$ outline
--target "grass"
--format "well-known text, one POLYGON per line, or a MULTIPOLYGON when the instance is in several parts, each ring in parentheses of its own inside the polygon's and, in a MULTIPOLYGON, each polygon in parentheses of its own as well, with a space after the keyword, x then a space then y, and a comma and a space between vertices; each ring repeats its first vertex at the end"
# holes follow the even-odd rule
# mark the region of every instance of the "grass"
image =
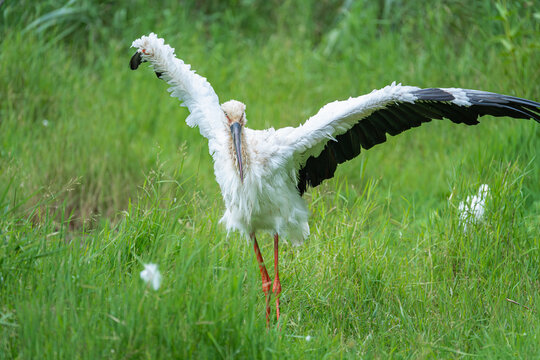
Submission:
MULTIPOLYGON (((50 0, 33 7, 26 3, 0 5, 3 21, 0 25, 0 318, 0 358, 458 358, 538 358, 540 314, 540 127, 532 121, 485 117, 477 127, 464 127, 440 120, 402 134, 340 166, 335 178, 305 194, 311 213, 311 235, 303 247, 281 246, 282 326, 265 329, 263 296, 256 261, 250 246, 236 234, 229 234, 218 224, 223 208, 204 139, 183 123, 188 112, 167 96, 166 87, 147 70, 129 71, 130 41, 153 30, 178 50, 177 54, 210 80, 223 102, 231 97, 246 102, 250 128, 297 125, 329 101, 365 93, 396 80, 410 85, 476 88, 540 100, 540 23, 536 3, 433 1, 428 6, 405 1, 355 2, 206 2, 179 6, 175 1, 158 9, 136 0, 127 8, 105 2, 73 1, 66 4, 50 0), (459 223, 458 204, 485 183, 492 189, 484 220, 465 233, 459 223), (151 290, 138 278, 144 263, 157 262, 165 280, 158 291, 151 290)), ((263 256, 271 263, 271 237, 260 234, 263 256)))

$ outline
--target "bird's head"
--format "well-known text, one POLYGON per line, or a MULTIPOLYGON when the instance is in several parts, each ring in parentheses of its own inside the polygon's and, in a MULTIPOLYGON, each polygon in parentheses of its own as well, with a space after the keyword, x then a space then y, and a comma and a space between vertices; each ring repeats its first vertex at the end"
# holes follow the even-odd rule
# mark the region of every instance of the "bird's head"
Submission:
POLYGON ((245 117, 245 113, 246 105, 241 102, 235 100, 231 100, 222 104, 221 107, 227 120, 229 127, 235 123, 239 123, 243 127, 247 121, 245 117))
POLYGON ((247 121, 245 116, 245 112, 246 106, 241 102, 235 100, 231 100, 222 104, 221 107, 224 113, 228 125, 230 129, 236 155, 239 173, 241 181, 243 182, 242 150, 242 129, 247 121))

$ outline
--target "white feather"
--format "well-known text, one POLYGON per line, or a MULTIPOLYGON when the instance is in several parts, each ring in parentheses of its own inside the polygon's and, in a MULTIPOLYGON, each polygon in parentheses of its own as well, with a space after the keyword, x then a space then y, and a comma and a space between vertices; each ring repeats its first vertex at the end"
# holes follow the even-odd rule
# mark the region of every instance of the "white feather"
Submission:
POLYGON ((156 34, 151 33, 147 36, 143 36, 132 43, 132 47, 137 48, 137 51, 141 53, 143 59, 149 62, 155 71, 162 73, 161 78, 172 86, 168 89, 172 96, 179 98, 182 102, 182 106, 187 106, 190 112, 186 122, 190 127, 198 126, 201 134, 209 140, 209 149, 211 154, 215 151, 216 143, 212 140, 217 140, 219 134, 215 133, 223 129, 225 119, 220 107, 219 99, 212 87, 204 77, 197 75, 194 71, 190 69, 190 65, 186 64, 175 56, 175 49, 164 43, 163 38, 158 38, 156 34))
POLYGON ((465 233, 467 231, 468 225, 477 223, 483 220, 486 206, 486 201, 490 195, 490 187, 486 184, 482 184, 480 187, 477 195, 467 197, 466 201, 461 201, 458 208, 459 214, 459 222, 463 227, 465 233))
POLYGON ((161 284, 162 278, 162 276, 158 269, 156 264, 144 264, 144 270, 141 271, 140 274, 141 279, 146 283, 151 285, 152 286, 154 290, 158 290, 161 284))
POLYGON ((470 102, 465 90, 460 88, 441 88, 441 90, 448 92, 453 95, 455 99, 451 101, 453 103, 460 106, 469 106, 473 105, 470 102))

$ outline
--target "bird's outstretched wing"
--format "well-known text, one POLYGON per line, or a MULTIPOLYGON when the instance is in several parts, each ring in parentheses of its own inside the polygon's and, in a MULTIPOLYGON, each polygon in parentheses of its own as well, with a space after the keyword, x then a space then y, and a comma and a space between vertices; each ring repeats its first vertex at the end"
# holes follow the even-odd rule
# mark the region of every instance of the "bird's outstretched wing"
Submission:
POLYGON ((279 129, 276 134, 287 146, 290 150, 299 170, 297 186, 300 194, 304 193, 308 186, 315 187, 324 180, 333 177, 337 165, 353 158, 360 154, 361 148, 368 149, 386 140, 386 134, 395 135, 434 119, 448 118, 455 123, 463 123, 469 125, 479 124, 477 118, 484 115, 503 116, 536 120, 540 123, 540 103, 505 95, 482 91, 456 88, 418 88, 394 83, 384 88, 359 97, 327 104, 315 115, 298 127, 279 129))
POLYGON ((210 152, 213 154, 212 141, 216 136, 216 130, 226 122, 220 121, 224 115, 220 107, 219 98, 206 78, 196 74, 189 65, 176 57, 173 48, 166 44, 162 38, 158 38, 156 34, 151 33, 147 36, 143 36, 132 42, 132 46, 138 49, 131 59, 130 66, 132 70, 137 69, 141 62, 149 62, 158 77, 166 81, 171 86, 168 90, 172 96, 179 98, 184 106, 189 109, 190 114, 186 120, 187 124, 192 127, 198 126, 201 134, 209 140, 210 152))

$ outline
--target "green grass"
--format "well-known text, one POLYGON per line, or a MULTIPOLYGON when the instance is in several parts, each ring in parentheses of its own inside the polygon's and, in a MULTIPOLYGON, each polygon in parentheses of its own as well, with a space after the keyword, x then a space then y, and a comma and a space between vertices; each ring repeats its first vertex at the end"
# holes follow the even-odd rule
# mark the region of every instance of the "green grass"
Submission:
MULTIPOLYGON (((213 1, 149 8, 145 1, 133 1, 129 7, 95 1, 60 2, 51 0, 36 5, 29 1, 0 6, 0 359, 67 358, 445 358, 540 358, 540 126, 531 121, 487 117, 475 128, 438 120, 391 139, 339 167, 335 178, 305 194, 311 213, 311 235, 303 247, 280 247, 280 276, 283 287, 281 328, 265 328, 263 295, 254 252, 238 234, 228 234, 218 222, 224 209, 204 139, 185 125, 186 110, 167 95, 166 86, 145 67, 133 73, 128 67, 131 40, 154 30, 175 48, 178 55, 209 79, 223 102, 231 97, 246 103, 250 128, 297 125, 330 101, 362 94, 396 80, 410 85, 475 88, 540 100, 540 16, 538 2, 434 1, 427 5, 403 1, 311 2, 213 1), (458 204, 483 184, 491 186, 485 219, 465 233, 459 223, 458 204), (157 262, 163 275, 162 288, 153 292, 138 277, 144 263, 157 262)), ((272 243, 268 235, 259 234, 263 255, 271 265, 272 243)))

